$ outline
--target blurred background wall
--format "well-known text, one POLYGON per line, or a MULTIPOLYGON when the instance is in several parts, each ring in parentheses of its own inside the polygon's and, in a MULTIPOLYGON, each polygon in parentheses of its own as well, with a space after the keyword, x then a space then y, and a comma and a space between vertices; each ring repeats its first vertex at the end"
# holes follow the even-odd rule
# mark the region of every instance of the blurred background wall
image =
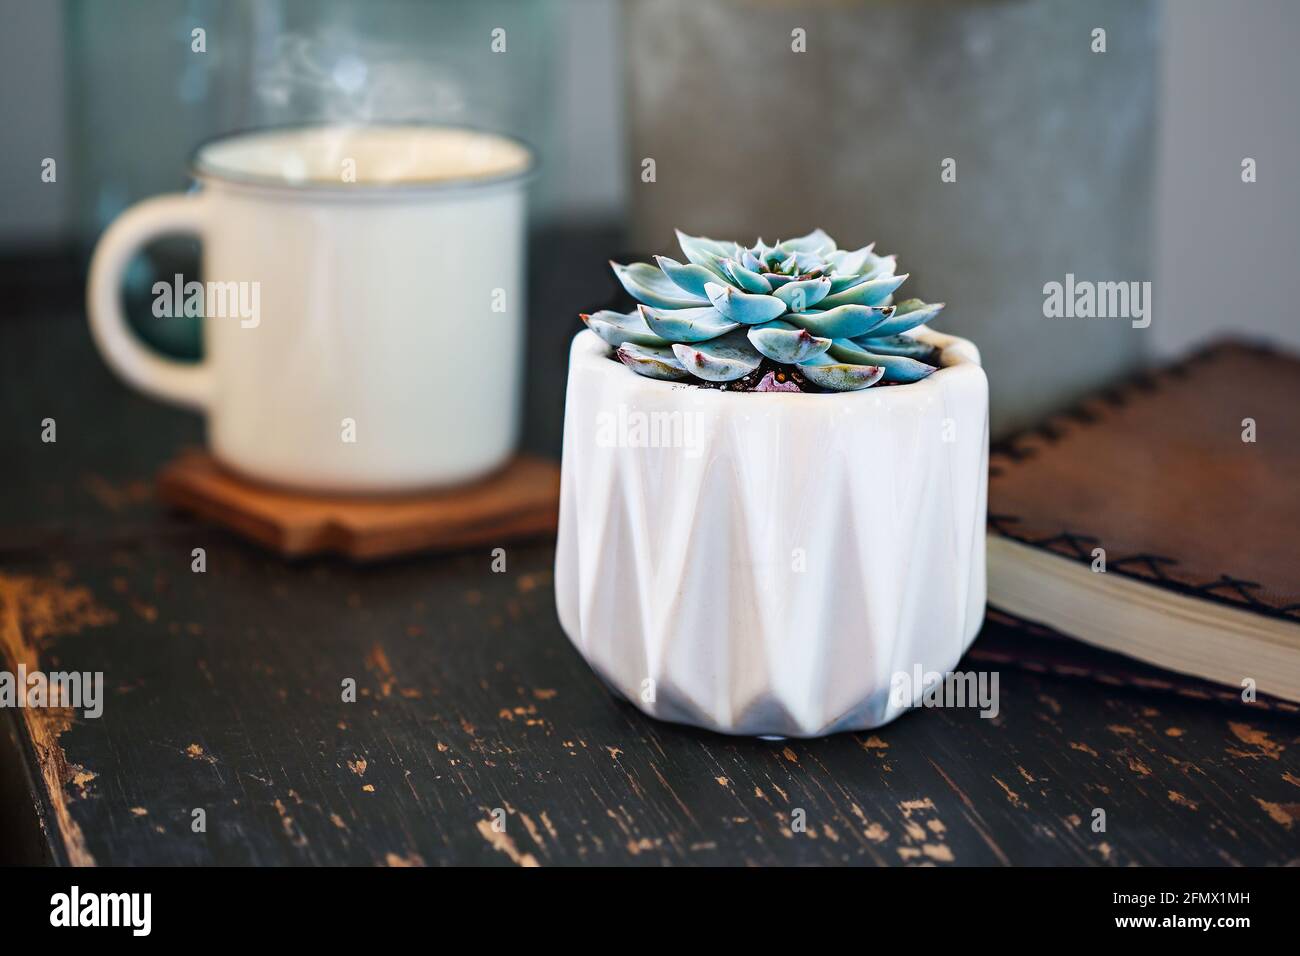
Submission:
MULTIPOLYGON (((184 188, 184 160, 199 140, 227 130, 290 120, 408 118, 470 122, 514 132, 537 144, 545 165, 533 197, 538 229, 600 223, 624 231, 627 248, 665 248, 670 224, 740 233, 803 230, 822 223, 849 241, 877 240, 915 274, 917 292, 952 302, 952 323, 976 334, 1001 385, 995 426, 1019 424, 1132 363, 1179 352, 1221 331, 1263 336, 1300 348, 1300 322, 1292 310, 1300 280, 1291 260, 1300 244, 1300 192, 1291 173, 1299 150, 1300 4, 1286 0, 1104 0, 953 0, 921 4, 873 0, 535 0, 320 0, 68 0, 40 3, 0 0, 0 112, 5 124, 0 161, 0 250, 70 242, 84 250, 115 213, 145 195, 184 188), (1151 328, 1051 326, 1033 289, 1070 271, 1096 280, 1154 280, 1155 314, 1151 328), (45 156, 59 157, 59 188, 32 188, 45 156), (1090 54, 1088 33, 1093 24, 1108 28, 1108 60, 1090 54), (940 189, 938 157, 957 157, 957 182, 940 189), (207 53, 193 56, 188 39, 196 23, 207 28, 207 53), (789 55, 793 27, 807 30, 807 54, 789 55), (505 28, 508 53, 491 52, 490 31, 505 28), (1241 183, 1244 157, 1257 160, 1258 182, 1241 183), (656 184, 641 181, 646 156, 659 160, 656 184)), ((137 285, 193 254, 183 244, 140 266, 137 285)), ((159 343, 182 353, 195 342, 159 343)))
POLYGON ((634 157, 655 157, 659 180, 631 192, 635 243, 646 248, 670 242, 674 225, 696 234, 775 239, 820 225, 851 249, 875 241, 881 251, 898 254, 906 294, 948 303, 941 325, 977 341, 994 389, 991 413, 997 431, 1029 424, 1047 407, 1059 405, 1141 364, 1146 338, 1121 321, 1045 321, 1042 286, 1072 273, 1081 279, 1130 281, 1151 279, 1150 233, 1157 111, 1159 17, 1156 0, 929 0, 923 3, 889 2, 736 3, 732 0, 645 0, 626 6, 629 66, 630 146, 634 157), (1092 29, 1105 29, 1104 52, 1093 52, 1092 29))
POLYGON ((1208 336, 1228 330, 1267 336, 1300 350, 1300 271, 1294 263, 1300 251, 1300 56, 1300 4, 1291 0, 1242 0, 1230 4, 1208 0, 1168 0, 1165 13, 1162 118, 1158 165, 1155 248, 1160 315, 1151 328, 1154 348, 1161 354, 1176 354, 1208 336), (1258 180, 1251 185, 1241 182, 1241 162, 1246 156, 1258 161, 1258 180))

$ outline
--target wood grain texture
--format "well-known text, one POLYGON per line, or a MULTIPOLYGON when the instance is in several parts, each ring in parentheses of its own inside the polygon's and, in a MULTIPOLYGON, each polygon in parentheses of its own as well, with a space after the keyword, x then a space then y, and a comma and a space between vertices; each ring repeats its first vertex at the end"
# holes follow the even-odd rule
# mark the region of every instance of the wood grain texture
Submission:
MULTIPOLYGON (((34 833, 56 862, 417 865, 710 864, 1283 864, 1300 862, 1300 723, 1282 713, 1080 677, 1092 668, 1029 671, 989 626, 962 667, 997 668, 1001 711, 993 720, 966 709, 917 711, 876 732, 800 742, 736 739, 652 721, 609 694, 566 640, 554 616, 550 543, 506 544, 506 570, 493 573, 490 543, 459 554, 359 565, 327 557, 285 562, 229 533, 170 513, 152 498, 151 475, 181 447, 200 441, 198 420, 129 394, 93 358, 76 300, 26 296, 30 306, 0 321, 0 618, 7 667, 18 655, 43 667, 104 672, 107 692, 102 718, 48 713, 39 732, 17 711, 22 766, 2 765, 0 774, 31 791, 34 833), (58 444, 40 443, 42 418, 58 418, 58 444), (190 571, 194 547, 206 548, 207 572, 190 571), (341 700, 346 678, 357 681, 356 703, 341 700), (1107 812, 1104 834, 1090 828, 1095 808, 1107 812), (207 832, 193 832, 193 810, 206 811, 207 832)), ((607 244, 548 238, 534 248, 528 445, 536 451, 558 450, 565 344, 577 323, 558 320, 605 300, 607 244), (595 263, 587 273, 553 267, 562 261, 595 263)))
POLYGON ((253 483, 225 469, 209 453, 191 448, 163 467, 156 480, 158 496, 165 503, 232 530, 288 558, 332 553, 363 562, 425 551, 450 551, 487 543, 494 545, 554 533, 558 518, 559 470, 555 462, 528 455, 517 456, 499 471, 478 482, 443 492, 368 498, 312 495, 253 483))
MULTIPOLYGON (((973 864, 1287 863, 1300 858, 1300 758, 1295 723, 1271 715, 1003 667, 999 718, 984 721, 972 710, 920 710, 877 732, 782 743, 735 739, 651 721, 604 690, 555 624, 547 544, 508 549, 508 571, 493 575, 486 551, 364 569, 329 561, 290 565, 197 526, 187 539, 107 550, 56 569, 7 567, 5 596, 84 589, 101 624, 42 637, 46 662, 105 672, 109 691, 102 719, 69 719, 39 745, 42 775, 58 813, 58 856, 107 863, 364 864, 782 863, 973 864), (209 548, 209 571, 189 571, 189 545, 209 548), (340 699, 345 677, 359 684, 356 704, 340 699), (207 833, 191 832, 193 809, 205 809, 207 833), (1089 829, 1096 807, 1107 811, 1106 833, 1089 829), (492 829, 494 810, 506 821, 504 833, 492 829)), ((30 614, 7 604, 6 620, 30 614)))

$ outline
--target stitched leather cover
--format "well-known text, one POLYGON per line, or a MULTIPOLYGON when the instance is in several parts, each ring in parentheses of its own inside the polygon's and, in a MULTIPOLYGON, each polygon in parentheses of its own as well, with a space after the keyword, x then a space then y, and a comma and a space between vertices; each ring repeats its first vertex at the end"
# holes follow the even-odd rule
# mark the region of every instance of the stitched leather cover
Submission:
POLYGON ((1105 548, 1106 570, 1271 616, 1300 621, 1300 359, 1238 342, 1222 342, 1169 367, 1138 376, 993 447, 990 454, 989 530, 1091 565, 1093 548, 1105 548), (1254 442, 1242 440, 1248 419, 1254 421, 1254 442))

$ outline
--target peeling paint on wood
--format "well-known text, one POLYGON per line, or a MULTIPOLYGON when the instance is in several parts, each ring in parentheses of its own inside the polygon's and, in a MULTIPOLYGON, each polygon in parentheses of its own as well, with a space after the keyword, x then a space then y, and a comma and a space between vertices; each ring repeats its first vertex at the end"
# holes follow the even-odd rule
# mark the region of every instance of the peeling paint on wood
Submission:
MULTIPOLYGON (((1300 862, 1300 750, 1294 718, 1242 703, 1182 693, 1168 681, 1106 685, 1083 676, 1096 669, 1020 668, 1012 655, 983 657, 979 641, 962 667, 1000 671, 1001 713, 993 722, 970 710, 926 709, 867 734, 775 742, 729 738, 653 721, 611 696, 569 644, 554 617, 551 547, 543 543, 509 546, 508 573, 490 574, 488 550, 357 568, 331 559, 286 564, 219 531, 168 513, 143 494, 155 466, 200 435, 198 419, 130 398, 104 374, 75 315, 63 331, 44 320, 7 319, 6 344, 14 354, 56 356, 60 367, 98 370, 66 395, 48 366, 12 392, 14 420, 75 419, 87 407, 140 438, 128 458, 60 437, 57 454, 0 437, 32 470, 18 469, 0 511, 0 649, 9 663, 105 672, 104 717, 91 721, 57 710, 4 714, 20 731, 47 829, 40 836, 58 862, 116 865, 684 865, 856 864, 886 866, 1292 864, 1300 862), (205 548, 207 572, 192 573, 190 551, 205 548), (356 703, 340 699, 343 679, 357 681, 356 703), (207 832, 194 833, 191 813, 206 810, 207 832), (1096 807, 1107 812, 1107 832, 1092 830, 1096 807), (493 809, 505 811, 505 832, 492 829, 493 809)), ((543 381, 532 413, 561 418, 563 388, 543 381)))
MULTIPOLYGON (((42 652, 58 637, 109 624, 115 619, 114 613, 98 604, 85 587, 69 586, 59 581, 21 575, 0 574, 0 657, 15 670, 20 664, 30 672, 43 668, 42 652)), ((96 860, 89 850, 83 833, 72 812, 71 801, 87 797, 86 787, 97 775, 68 759, 60 740, 78 719, 71 708, 44 708, 23 708, 20 712, 39 766, 35 770, 47 789, 44 795, 53 812, 63 853, 72 865, 93 866, 96 860), (69 786, 77 793, 75 798, 69 794, 69 786)))

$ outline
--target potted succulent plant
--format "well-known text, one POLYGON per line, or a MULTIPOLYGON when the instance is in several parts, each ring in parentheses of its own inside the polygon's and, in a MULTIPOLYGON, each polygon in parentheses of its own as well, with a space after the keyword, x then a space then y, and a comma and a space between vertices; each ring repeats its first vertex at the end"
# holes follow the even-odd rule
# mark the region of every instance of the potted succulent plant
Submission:
POLYGON ((657 265, 611 263, 618 279, 639 304, 632 312, 594 312, 571 344, 555 586, 560 622, 580 652, 611 687, 650 715, 738 735, 808 736, 883 725, 911 704, 890 693, 894 674, 952 669, 979 629, 985 601, 984 542, 988 432, 987 383, 973 344, 927 328, 943 305, 892 298, 903 281, 894 259, 867 248, 842 250, 820 229, 795 240, 749 246, 678 234, 686 262, 657 256, 657 265))

